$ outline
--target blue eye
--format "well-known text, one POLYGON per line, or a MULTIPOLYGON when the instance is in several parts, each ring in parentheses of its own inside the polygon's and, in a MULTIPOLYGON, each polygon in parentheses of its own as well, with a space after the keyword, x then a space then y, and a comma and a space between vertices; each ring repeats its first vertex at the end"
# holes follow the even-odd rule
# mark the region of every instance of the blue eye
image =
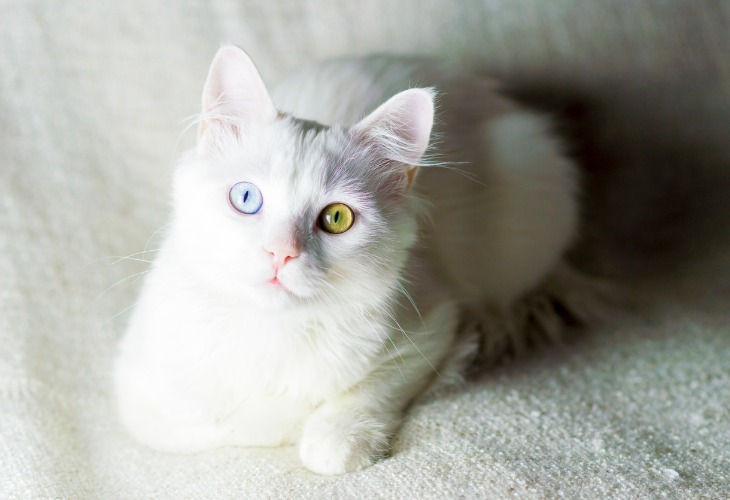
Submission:
POLYGON ((245 214, 255 214, 260 210, 263 203, 263 198, 261 193, 257 187, 253 184, 248 182, 238 182, 230 190, 229 197, 231 205, 238 211, 245 214))

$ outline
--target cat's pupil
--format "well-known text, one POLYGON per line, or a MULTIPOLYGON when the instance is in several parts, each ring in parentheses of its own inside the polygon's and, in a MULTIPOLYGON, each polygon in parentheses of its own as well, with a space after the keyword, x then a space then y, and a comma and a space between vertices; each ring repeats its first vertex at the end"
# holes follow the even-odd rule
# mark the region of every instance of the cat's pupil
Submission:
POLYGON ((245 204, 249 196, 249 191, 246 191, 243 197, 243 201, 245 204))
POLYGON ((340 210, 336 211, 334 218, 334 222, 337 223, 339 222, 340 214, 340 210))

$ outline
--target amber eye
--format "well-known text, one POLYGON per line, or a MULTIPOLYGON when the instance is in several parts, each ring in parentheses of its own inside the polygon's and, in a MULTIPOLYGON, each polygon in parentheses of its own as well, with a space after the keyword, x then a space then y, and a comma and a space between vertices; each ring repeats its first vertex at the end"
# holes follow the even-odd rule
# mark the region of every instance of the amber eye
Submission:
POLYGON ((340 203, 334 203, 329 205, 320 213, 318 221, 321 228, 325 231, 334 234, 339 234, 345 232, 353 225, 354 219, 354 215, 352 211, 347 205, 340 203))

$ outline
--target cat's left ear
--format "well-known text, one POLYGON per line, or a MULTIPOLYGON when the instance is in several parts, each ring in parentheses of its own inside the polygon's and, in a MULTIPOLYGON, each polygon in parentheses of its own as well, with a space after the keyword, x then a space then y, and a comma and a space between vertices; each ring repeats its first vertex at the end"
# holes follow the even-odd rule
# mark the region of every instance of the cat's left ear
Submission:
POLYGON ((207 133, 211 130, 227 128, 237 133, 243 128, 263 124, 276 118, 277 112, 269 96, 265 86, 252 60, 242 49, 232 45, 220 47, 211 65, 202 96, 202 112, 198 135, 199 142, 203 143, 207 133))
POLYGON ((402 92, 391 98, 350 129, 353 134, 368 145, 373 146, 378 154, 399 170, 405 183, 404 188, 408 190, 414 178, 417 168, 428 146, 434 117, 434 91, 430 89, 413 88, 402 92))

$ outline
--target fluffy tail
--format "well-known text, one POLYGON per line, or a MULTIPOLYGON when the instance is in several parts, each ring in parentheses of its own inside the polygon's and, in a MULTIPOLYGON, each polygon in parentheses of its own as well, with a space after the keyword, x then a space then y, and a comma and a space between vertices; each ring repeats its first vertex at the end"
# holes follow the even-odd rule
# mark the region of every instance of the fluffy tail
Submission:
POLYGON ((531 347, 537 347, 562 342, 567 332, 611 321, 624 316, 634 308, 636 300, 631 293, 614 284, 601 279, 589 276, 573 268, 568 263, 561 263, 538 287, 507 307, 486 303, 482 309, 465 313, 460 331, 464 338, 478 339, 478 352, 476 356, 478 366, 493 364, 505 358, 522 354, 531 347))

